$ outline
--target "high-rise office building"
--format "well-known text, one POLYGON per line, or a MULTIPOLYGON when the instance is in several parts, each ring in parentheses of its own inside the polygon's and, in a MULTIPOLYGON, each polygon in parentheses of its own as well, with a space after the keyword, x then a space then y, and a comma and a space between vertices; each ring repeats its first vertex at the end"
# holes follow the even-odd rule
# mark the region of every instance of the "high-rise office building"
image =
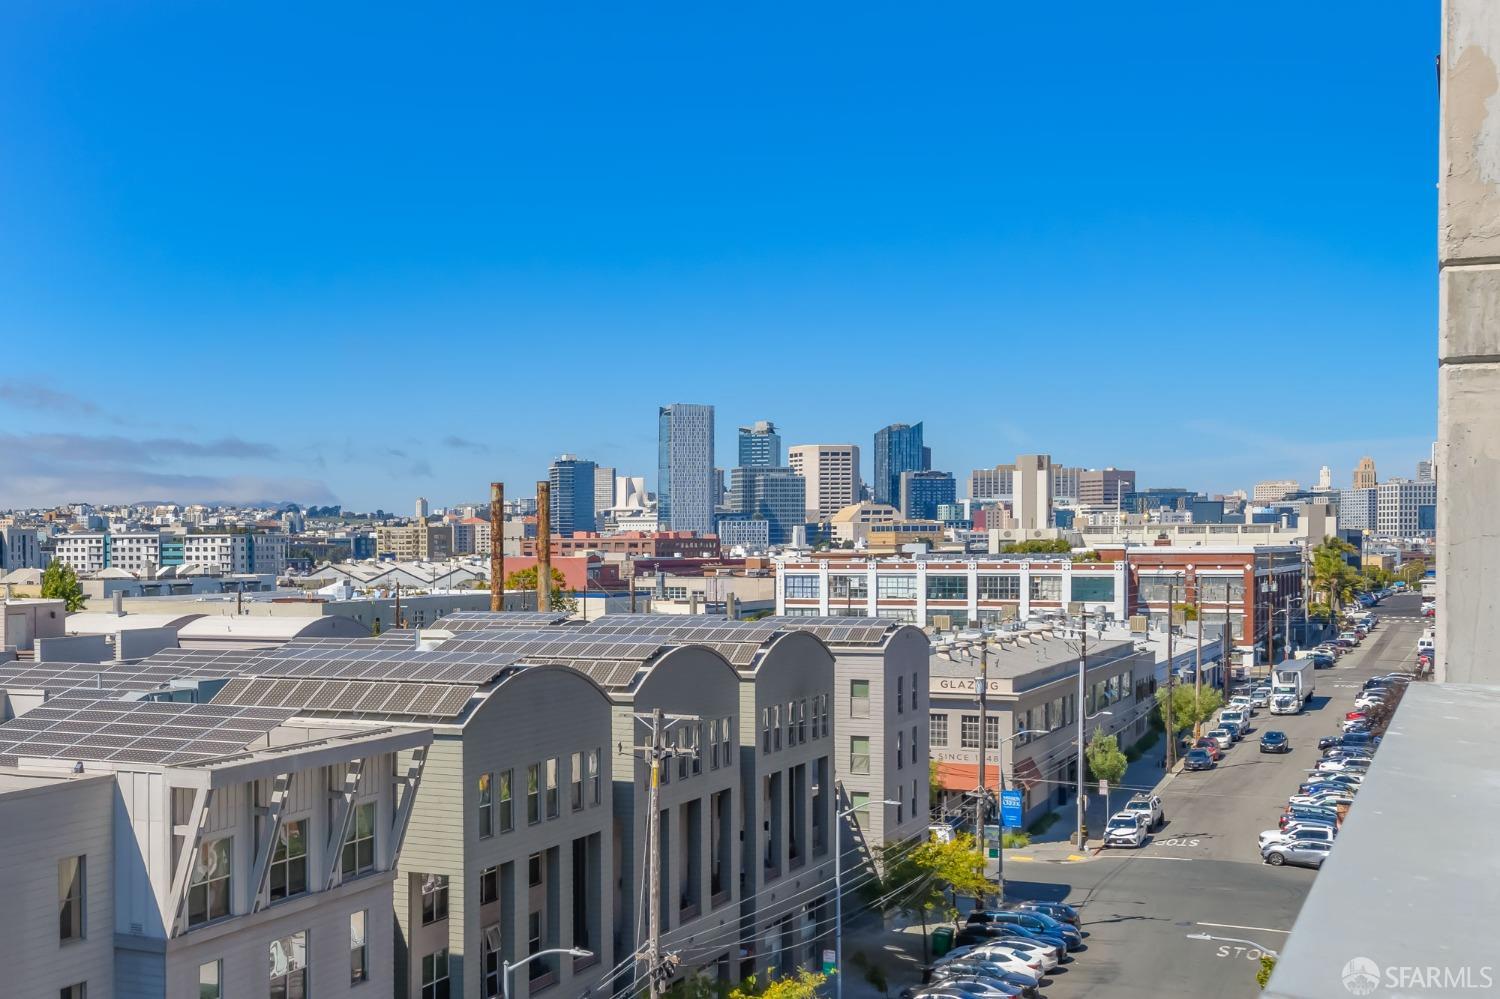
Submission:
POLYGON ((1416 477, 1418 481, 1435 481, 1433 470, 1433 463, 1429 460, 1422 460, 1417 462, 1417 473, 1416 477))
POLYGON ((414 510, 416 519, 421 520, 426 519, 430 513, 430 508, 429 501, 424 497, 418 497, 415 502, 415 508, 414 510))
POLYGON ((714 459, 714 408, 710 405, 676 403, 659 408, 658 522, 663 529, 695 531, 707 534, 713 530, 713 519, 717 488, 714 459))
POLYGON ((1125 494, 1136 492, 1136 479, 1134 471, 1108 467, 1103 469, 1084 469, 1079 476, 1079 503, 1087 505, 1105 505, 1116 506, 1120 505, 1125 494))
POLYGON ((811 444, 794 446, 788 449, 788 465, 806 481, 807 517, 810 522, 826 521, 840 510, 859 501, 860 487, 860 456, 858 446, 851 444, 811 444))
POLYGON ((1338 521, 1338 528, 1360 531, 1376 531, 1378 523, 1378 501, 1377 490, 1373 488, 1340 490, 1338 521))
POLYGON ((1004 464, 971 471, 969 478, 969 498, 976 502, 1010 502, 1013 495, 1013 479, 1015 468, 1014 464, 1004 464))
POLYGON ((1326 491, 1332 488, 1332 474, 1330 466, 1324 465, 1320 467, 1317 483, 1317 490, 1322 491, 1326 491))
POLYGON ((1372 457, 1364 456, 1359 462, 1353 476, 1353 489, 1366 489, 1375 488, 1378 483, 1375 463, 1372 457))
POLYGON ((774 424, 769 421, 758 421, 749 427, 740 427, 738 433, 738 466, 743 467, 781 467, 781 438, 774 424))
POLYGON ((555 535, 569 537, 576 531, 592 531, 595 525, 595 512, 596 466, 594 462, 564 453, 549 466, 551 531, 555 535))
POLYGON ((899 507, 904 517, 910 520, 936 520, 938 506, 954 504, 956 499, 956 484, 953 475, 946 471, 903 471, 900 480, 900 500, 899 507))
POLYGON ((1280 500, 1291 494, 1299 491, 1301 485, 1295 480, 1266 480, 1255 484, 1252 493, 1252 500, 1258 504, 1272 503, 1280 500))
POLYGON ((1406 539, 1434 533, 1430 528, 1425 529, 1421 508, 1435 508, 1437 500, 1437 487, 1435 481, 1414 481, 1394 478, 1376 487, 1377 501, 1377 533, 1383 537, 1406 539))
POLYGON ((728 505, 733 515, 767 520, 769 543, 774 545, 790 543, 793 529, 804 525, 807 502, 805 480, 789 467, 750 466, 732 469, 728 505))
POLYGON ((602 529, 606 510, 615 505, 615 483, 617 472, 616 467, 596 465, 594 481, 594 515, 595 529, 602 529))
POLYGON ((899 504, 900 479, 902 471, 924 471, 930 462, 930 451, 923 446, 923 423, 911 424, 893 424, 877 431, 874 437, 873 474, 872 488, 875 502, 894 506, 899 504))
POLYGON ((1021 529, 1038 529, 1052 527, 1053 475, 1053 466, 1050 455, 1018 455, 1013 481, 1013 516, 1021 529))

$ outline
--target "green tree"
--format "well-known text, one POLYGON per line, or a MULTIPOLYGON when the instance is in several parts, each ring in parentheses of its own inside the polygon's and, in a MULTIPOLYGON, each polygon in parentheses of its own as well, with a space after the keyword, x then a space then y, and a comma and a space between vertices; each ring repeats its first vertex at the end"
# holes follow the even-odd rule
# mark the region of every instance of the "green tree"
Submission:
POLYGON ((85 599, 81 585, 73 568, 64 562, 54 561, 43 571, 40 592, 43 599, 64 599, 67 612, 76 612, 84 605, 85 599))
MULTIPOLYGON (((567 580, 557 568, 551 568, 552 587, 551 592, 551 601, 552 609, 559 612, 574 613, 577 609, 576 595, 574 591, 565 589, 567 580)), ((537 568, 533 566, 519 570, 508 575, 505 582, 505 589, 535 592, 537 584, 537 568)))
MULTIPOLYGON (((1205 686, 1196 690, 1193 684, 1176 684, 1172 690, 1171 716, 1174 728, 1178 732, 1191 728, 1196 731, 1197 726, 1211 718, 1222 706, 1223 698, 1217 687, 1205 686)), ((1167 699, 1167 688, 1160 688, 1156 691, 1157 715, 1165 725, 1165 707, 1167 699)))
POLYGON ((885 912, 903 910, 916 913, 921 919, 924 963, 929 959, 928 918, 958 919, 957 901, 961 895, 980 899, 991 887, 984 870, 985 860, 978 850, 974 836, 962 834, 945 843, 932 839, 900 855, 887 864, 877 887, 876 904, 885 912))
POLYGON ((1338 538, 1328 537, 1312 551, 1310 557, 1312 576, 1313 604, 1325 606, 1330 613, 1338 613, 1346 603, 1353 599, 1360 573, 1348 562, 1347 557, 1356 553, 1356 548, 1338 538))
POLYGON ((758 983, 755 976, 751 976, 729 992, 729 999, 817 999, 819 987, 828 979, 826 975, 803 969, 791 975, 767 980, 764 984, 758 983))
POLYGON ((1073 546, 1066 539, 1035 539, 1011 543, 1003 546, 1002 552, 1007 553, 1032 554, 1067 554, 1071 552, 1073 546))
POLYGON ((935 760, 929 760, 929 809, 938 807, 942 794, 942 789, 939 778, 939 763, 935 760))
POLYGON ((1268 983, 1276 963, 1276 959, 1267 955, 1262 954, 1259 963, 1259 969, 1256 975, 1256 980, 1261 990, 1265 989, 1268 983))
POLYGON ((1106 781, 1116 785, 1124 776, 1129 763, 1125 755, 1120 749, 1117 737, 1112 734, 1106 735, 1101 728, 1097 727, 1085 748, 1085 756, 1089 772, 1093 779, 1106 781))

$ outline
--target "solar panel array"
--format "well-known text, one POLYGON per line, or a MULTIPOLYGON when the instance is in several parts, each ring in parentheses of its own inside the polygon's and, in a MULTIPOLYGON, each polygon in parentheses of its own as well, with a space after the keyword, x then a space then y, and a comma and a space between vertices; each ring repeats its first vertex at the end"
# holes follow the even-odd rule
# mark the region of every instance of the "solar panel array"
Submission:
POLYGON ((547 632, 510 634, 484 633, 456 637, 442 642, 438 648, 445 653, 465 653, 488 656, 510 654, 528 658, 541 657, 552 659, 611 659, 641 662, 648 661, 664 651, 664 642, 658 637, 597 635, 581 630, 570 630, 563 634, 547 632))
POLYGON ((242 677, 230 681, 213 699, 212 703, 285 708, 304 713, 307 709, 372 718, 387 718, 445 720, 459 714, 476 691, 477 687, 462 685, 332 679, 305 679, 262 677, 242 677))
POLYGON ((431 626, 435 629, 461 631, 547 627, 565 624, 569 619, 568 613, 530 611, 512 612, 470 611, 457 611, 440 618, 431 626))
POLYGON ((13 766, 18 757, 29 757, 170 766, 191 765, 244 752, 247 746, 294 714, 290 711, 260 707, 132 700, 76 696, 57 697, 0 726, 0 759, 13 766))
POLYGON ((741 622, 718 618, 689 617, 682 619, 661 615, 610 615, 590 624, 586 630, 613 635, 656 635, 674 642, 705 645, 720 653, 736 668, 747 669, 753 665, 756 657, 768 642, 788 629, 758 622, 741 622))
POLYGON ((264 650, 166 648, 141 661, 139 665, 145 667, 168 666, 179 676, 213 676, 236 675, 262 658, 264 650))
POLYGON ((901 622, 889 619, 852 618, 848 617, 813 617, 782 616, 759 619, 761 623, 773 624, 785 630, 797 630, 810 632, 830 646, 878 646, 884 644, 888 636, 901 626, 901 622))
MULTIPOLYGON (((40 689, 55 693, 76 689, 91 691, 138 691, 159 689, 185 674, 183 670, 173 663, 81 663, 10 661, 0 664, 0 687, 11 689, 40 689)), ((237 675, 236 671, 213 668, 193 674, 207 678, 237 675)))
POLYGON ((521 657, 518 653, 430 650, 402 647, 391 649, 364 649, 318 648, 286 646, 262 652, 260 660, 242 672, 247 675, 317 679, 346 679, 483 684, 490 682, 511 668, 521 657))

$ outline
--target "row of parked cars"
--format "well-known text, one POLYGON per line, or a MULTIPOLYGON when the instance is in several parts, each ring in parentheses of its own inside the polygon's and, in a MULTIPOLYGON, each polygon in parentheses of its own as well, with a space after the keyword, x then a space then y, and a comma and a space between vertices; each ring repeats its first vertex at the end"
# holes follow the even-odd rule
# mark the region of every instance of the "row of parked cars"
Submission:
MULTIPOLYGON (((1228 751, 1252 731, 1251 721, 1258 709, 1268 706, 1272 686, 1267 682, 1238 690, 1219 713, 1213 726, 1202 736, 1196 739, 1184 755, 1184 771, 1212 770, 1228 751)), ((1261 734, 1260 752, 1286 752, 1290 747, 1283 732, 1272 731, 1261 734)))
POLYGON ((1341 724, 1341 733, 1319 739, 1321 758, 1288 800, 1275 828, 1260 833, 1258 843, 1263 861, 1274 866, 1293 864, 1318 868, 1329 855, 1340 828, 1368 772, 1385 727, 1411 677, 1399 673, 1373 677, 1365 682, 1354 706, 1341 724))
POLYGON ((902 999, 984 999, 1015 996, 1037 999, 1043 982, 1058 965, 1074 960, 1069 954, 1084 947, 1079 910, 1061 902, 1012 901, 995 908, 974 910, 954 939, 954 948, 935 961, 922 988, 902 991, 902 999))

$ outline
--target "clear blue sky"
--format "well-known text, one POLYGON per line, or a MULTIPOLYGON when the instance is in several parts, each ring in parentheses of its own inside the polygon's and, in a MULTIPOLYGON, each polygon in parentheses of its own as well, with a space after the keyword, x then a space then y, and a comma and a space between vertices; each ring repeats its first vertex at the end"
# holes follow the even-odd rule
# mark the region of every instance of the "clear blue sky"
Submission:
POLYGON ((1437 0, 1259 3, 875 4, 504 6, 129 4, 9 4, 0 17, 0 503, 269 497, 405 510, 419 493, 441 503, 481 497, 496 476, 520 494, 565 450, 655 478, 655 407, 674 400, 716 404, 721 464, 731 464, 734 426, 774 419, 788 443, 851 440, 866 448, 880 425, 924 420, 937 467, 958 473, 1040 449, 1069 464, 1134 466, 1142 484, 1245 489, 1258 477, 1313 478, 1323 462, 1344 482, 1364 452, 1387 474, 1411 474, 1435 427, 1435 241, 1437 0))

